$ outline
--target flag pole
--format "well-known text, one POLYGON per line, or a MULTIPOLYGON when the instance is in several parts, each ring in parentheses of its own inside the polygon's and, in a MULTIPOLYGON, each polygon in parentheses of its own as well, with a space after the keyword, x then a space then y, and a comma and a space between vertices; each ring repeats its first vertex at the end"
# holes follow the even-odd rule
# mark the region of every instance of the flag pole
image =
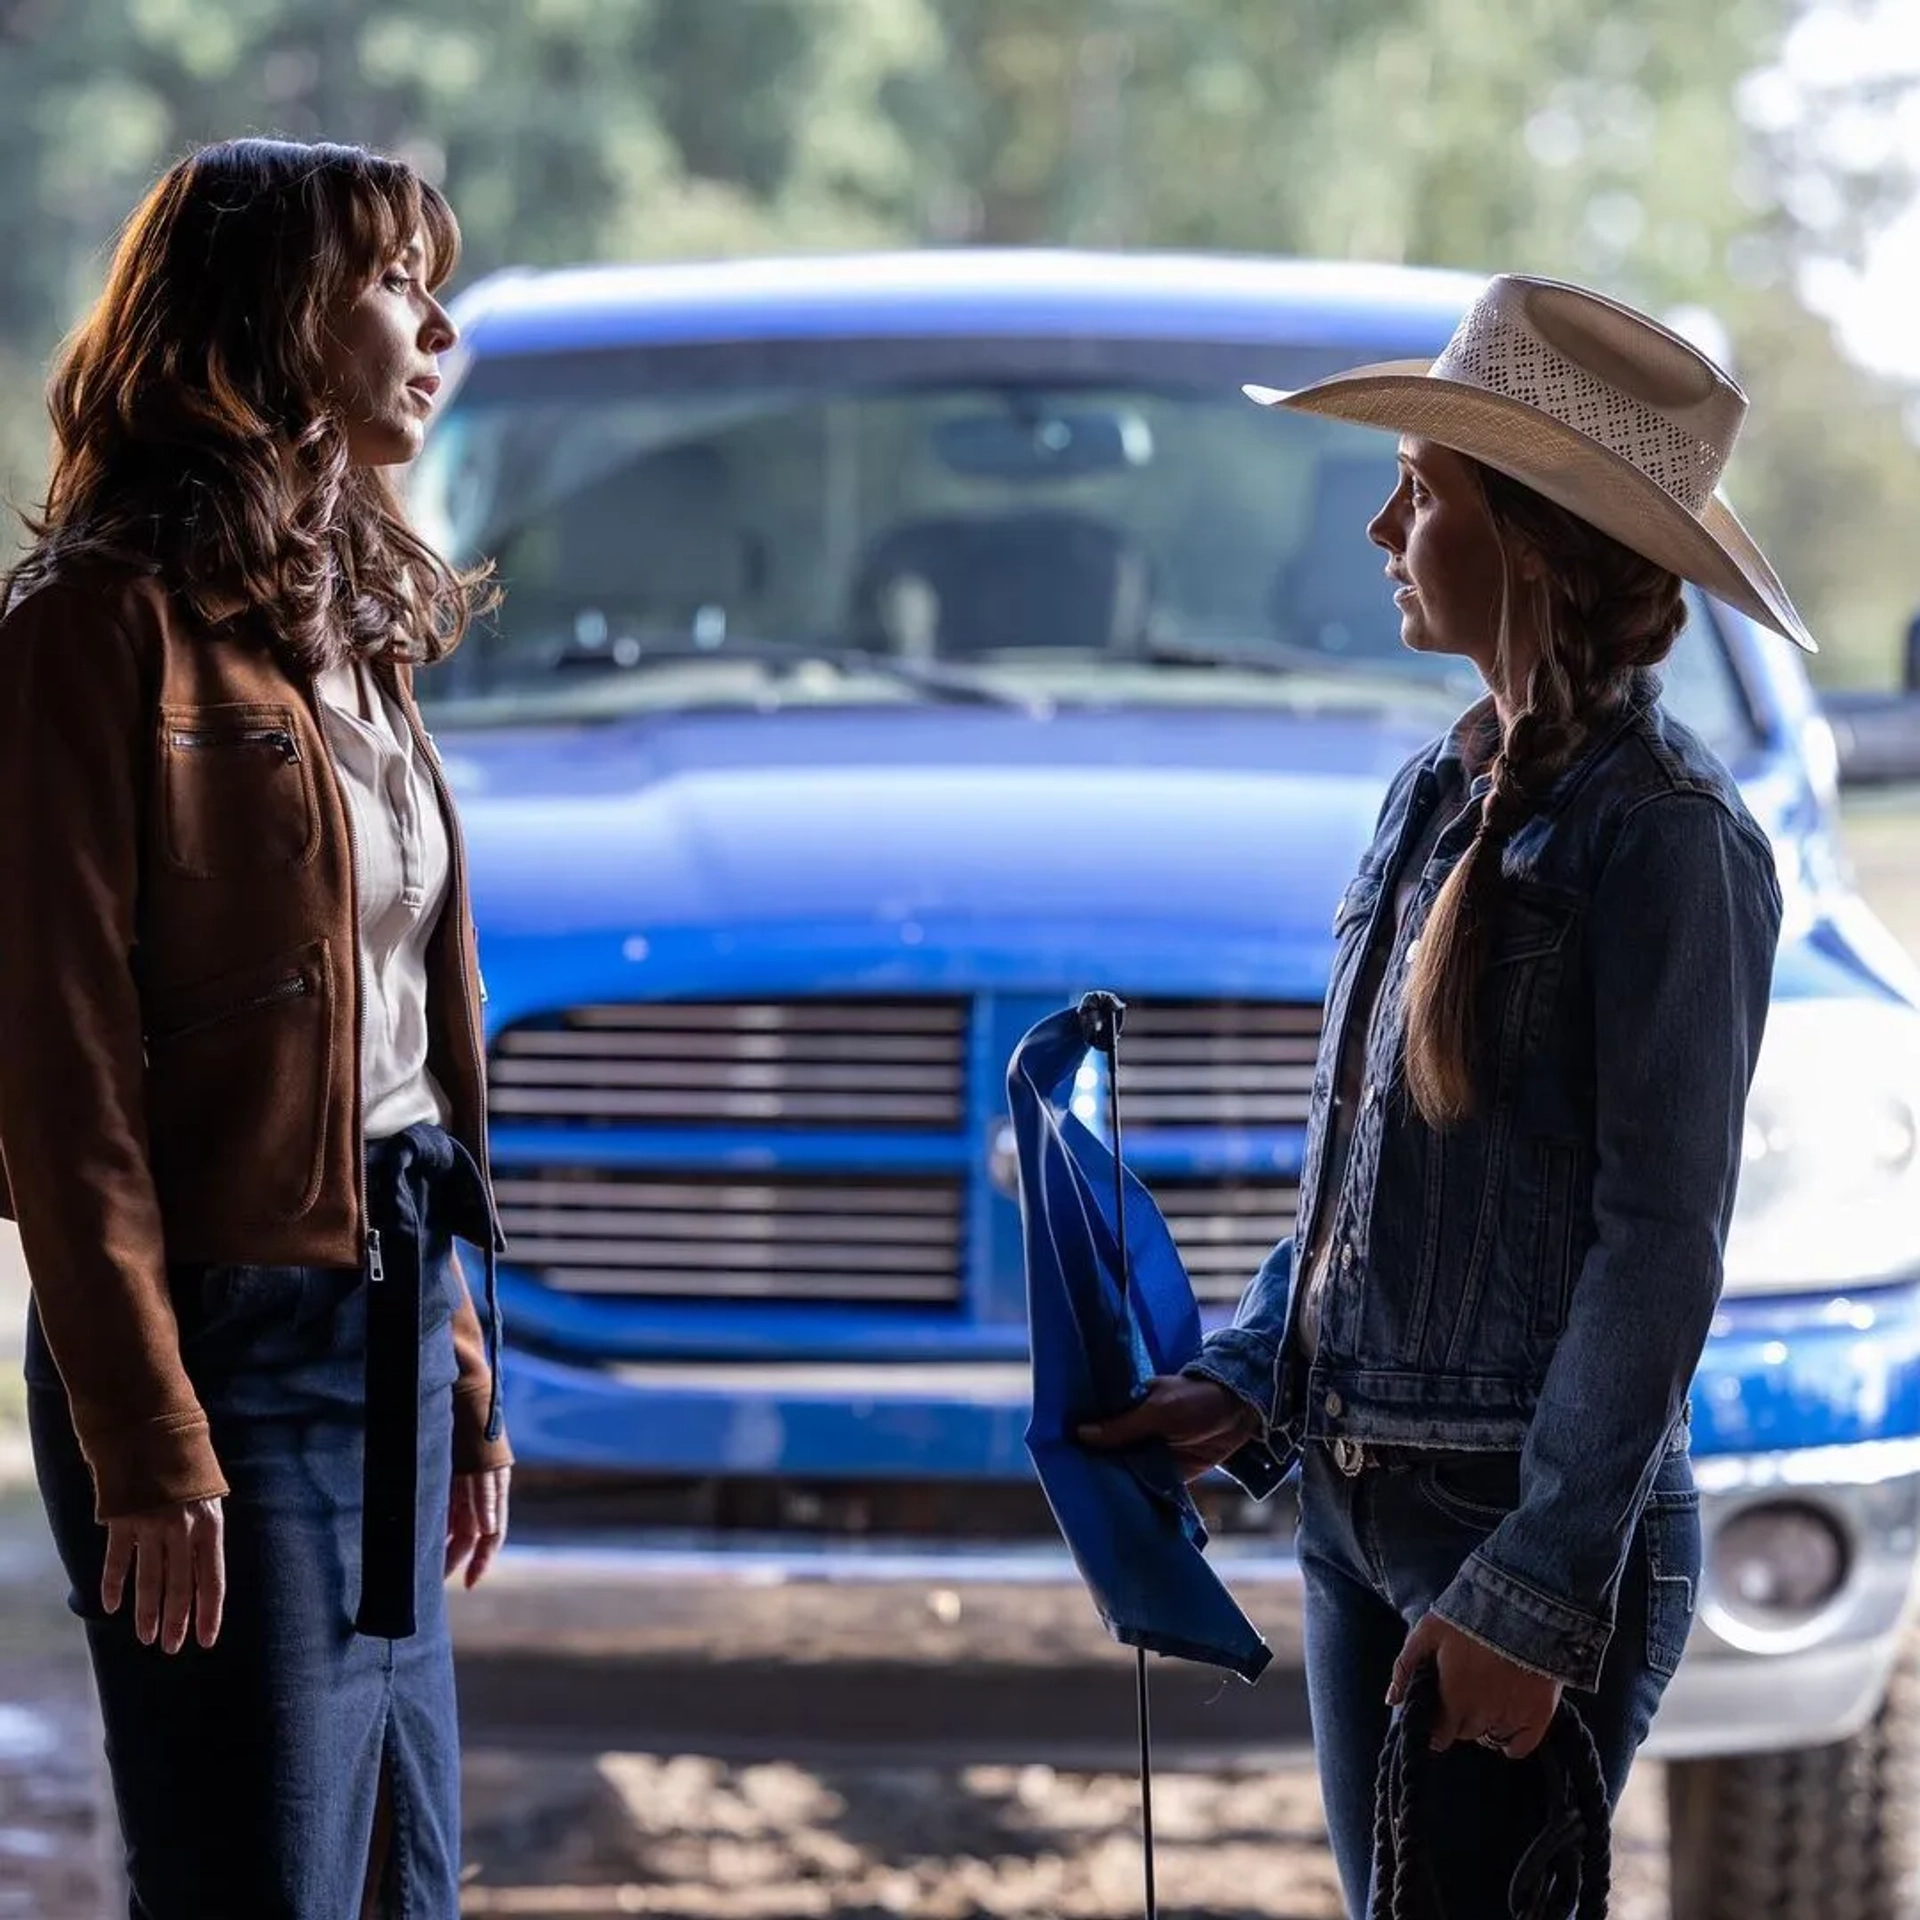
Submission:
MULTIPOLYGON (((1086 993, 1079 1005, 1081 1023, 1091 1045, 1108 1055, 1108 1113, 1114 1172, 1115 1228, 1122 1304, 1129 1304, 1130 1270, 1127 1247, 1125 1183, 1119 1090, 1119 1038, 1126 1011, 1125 1001, 1110 991, 1086 993)), ((1145 1647, 1136 1647, 1136 1692, 1143 1849, 1145 1920, 1157 1920, 1152 1788, 1151 1729, 1147 1656, 1145 1647)))

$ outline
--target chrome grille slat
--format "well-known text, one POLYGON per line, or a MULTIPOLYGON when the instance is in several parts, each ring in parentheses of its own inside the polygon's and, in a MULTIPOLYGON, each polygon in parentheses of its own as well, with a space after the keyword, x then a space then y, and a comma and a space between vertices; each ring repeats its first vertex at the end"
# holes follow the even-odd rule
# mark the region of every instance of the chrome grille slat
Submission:
POLYGON ((496 1120, 524 1126, 587 1128, 617 1126, 840 1128, 882 1133, 950 1131, 963 1124, 969 1007, 966 1000, 865 998, 852 1000, 670 1001, 578 1006, 512 1027, 498 1037, 492 1050, 490 1109, 496 1120))
POLYGON ((626 1236, 639 1223, 655 1241, 683 1238, 729 1242, 777 1241, 801 1254, 810 1241, 845 1247, 853 1239, 902 1246, 906 1258, 927 1242, 928 1224, 923 1218, 871 1219, 858 1223, 819 1214, 739 1215, 627 1210, 570 1210, 551 1208, 516 1210, 515 1218, 520 1235, 583 1234, 626 1236))
POLYGON ((857 1271, 884 1274, 926 1271, 937 1276, 952 1259, 952 1248, 910 1248, 850 1243, 832 1247, 793 1248, 781 1243, 722 1244, 689 1238, 654 1239, 645 1250, 637 1249, 629 1239, 601 1240, 578 1238, 569 1233, 543 1238, 533 1234, 514 1244, 524 1259, 539 1265, 576 1262, 630 1272, 688 1273, 749 1268, 767 1272, 815 1272, 827 1276, 857 1271))
MULTIPOLYGON (((556 1267, 545 1270, 545 1282, 556 1291, 636 1297, 681 1297, 694 1294, 703 1300, 777 1302, 791 1299, 791 1289, 771 1276, 736 1270, 719 1273, 662 1275, 658 1284, 638 1285, 630 1271, 556 1267)), ((951 1306, 953 1289, 938 1277, 913 1282, 898 1276, 881 1277, 849 1274, 831 1291, 834 1302, 890 1306, 906 1305, 951 1306)))
POLYGON ((1162 1054, 1150 1065, 1138 1065, 1123 1052, 1123 1076, 1128 1099, 1142 1090, 1191 1087, 1197 1073, 1204 1073, 1208 1086, 1260 1092, 1277 1088, 1295 1091, 1310 1088, 1314 1066, 1291 1059, 1275 1059, 1270 1065, 1255 1059, 1200 1058, 1169 1060, 1162 1054))
POLYGON ((1223 1093, 1213 1095, 1197 1094, 1163 1098, 1152 1103, 1149 1112, 1135 1110, 1148 1107, 1148 1102, 1129 1103, 1128 1125, 1137 1129, 1164 1128, 1216 1129, 1224 1126, 1258 1124, 1280 1127, 1300 1124, 1306 1104, 1305 1098, 1238 1096, 1223 1093))
POLYGON ((629 1206, 637 1209, 718 1207, 743 1210, 778 1209, 785 1214, 814 1209, 839 1215, 866 1208, 905 1214, 918 1206, 931 1221, 940 1219, 952 1208, 953 1192, 950 1182, 872 1184, 856 1178, 825 1177, 811 1184, 804 1177, 745 1181, 723 1175, 708 1181, 687 1178, 677 1173, 581 1174, 568 1170, 526 1177, 505 1173, 493 1183, 500 1205, 629 1206))
MULTIPOLYGON (((689 1030, 664 1028, 639 1032, 581 1028, 573 1029, 514 1029, 503 1035, 496 1048, 496 1060, 684 1061, 687 1057, 689 1030)), ((743 1064, 877 1061, 884 1064, 909 1066, 941 1058, 948 1041, 941 1036, 936 1044, 924 1044, 915 1036, 810 1035, 777 1035, 743 1032, 728 1036, 729 1057, 743 1064)))
POLYGON ((709 1029, 730 1032, 820 1032, 830 1034, 867 1031, 889 1034, 959 1035, 965 1024, 967 1007, 961 1001, 870 999, 850 1000, 794 1000, 755 1002, 721 1001, 653 1001, 582 1006, 570 1010, 568 1018, 579 1026, 613 1029, 709 1029))
POLYGON ((583 1125, 636 1121, 685 1126, 720 1123, 789 1126, 806 1123, 872 1130, 880 1121, 891 1121, 895 1129, 934 1129, 955 1117, 956 1106, 927 1100, 895 1101, 887 1114, 875 1112, 880 1103, 870 1095, 803 1099, 777 1094, 704 1094, 696 1098, 677 1092, 646 1093, 629 1090, 594 1089, 590 1096, 568 1089, 500 1089, 489 1095, 493 1114, 517 1122, 546 1120, 583 1125))
MULTIPOLYGON (((532 1059, 507 1054, 494 1063, 493 1080, 499 1085, 614 1086, 640 1089, 657 1087, 698 1091, 705 1076, 700 1065, 681 1058, 657 1061, 622 1060, 604 1056, 582 1059, 532 1059)), ((724 1069, 727 1088, 738 1091, 784 1090, 791 1082, 800 1089, 919 1091, 923 1076, 913 1065, 869 1067, 810 1061, 733 1061, 724 1069)))
POLYGON ((1152 1013, 1157 1033, 1201 1033, 1211 1039, 1232 1031, 1251 1033, 1320 1033, 1322 1008, 1305 1000, 1164 1000, 1149 995, 1127 1002, 1127 1033, 1132 1034, 1135 1010, 1152 1013))

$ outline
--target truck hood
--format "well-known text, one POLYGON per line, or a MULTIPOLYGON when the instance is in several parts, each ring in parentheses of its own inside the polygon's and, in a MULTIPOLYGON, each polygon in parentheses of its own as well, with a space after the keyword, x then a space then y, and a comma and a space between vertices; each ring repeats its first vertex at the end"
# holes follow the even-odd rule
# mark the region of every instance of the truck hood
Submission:
POLYGON ((1204 957, 1171 966, 1221 991, 1224 968, 1272 988, 1276 956, 1307 938, 1302 987, 1325 963, 1331 911, 1367 842, 1390 775, 1433 731, 1431 710, 1399 718, 1153 710, 1031 716, 985 709, 888 708, 676 715, 585 727, 446 731, 437 741, 470 841, 477 918, 491 954, 524 941, 566 940, 711 967, 739 946, 813 954, 817 967, 871 987, 876 966, 977 986, 1020 974, 1038 981, 1105 960, 1136 939, 1160 951, 1153 972, 1167 976, 1169 948, 1204 957))

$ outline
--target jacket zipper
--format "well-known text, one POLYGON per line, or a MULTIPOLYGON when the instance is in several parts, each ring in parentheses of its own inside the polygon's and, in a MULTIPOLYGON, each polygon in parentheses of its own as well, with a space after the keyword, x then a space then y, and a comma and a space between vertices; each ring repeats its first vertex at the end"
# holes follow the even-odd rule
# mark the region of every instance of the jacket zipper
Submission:
POLYGON ((305 973, 295 973, 243 1001, 184 1023, 149 1033, 149 1042, 171 1042, 252 1012, 309 995, 313 990, 312 982, 305 973))
POLYGON ((240 730, 175 728, 169 731, 169 745, 181 749, 197 749, 225 745, 260 746, 273 748, 284 762, 295 763, 300 757, 298 743, 290 729, 276 727, 258 727, 240 730))

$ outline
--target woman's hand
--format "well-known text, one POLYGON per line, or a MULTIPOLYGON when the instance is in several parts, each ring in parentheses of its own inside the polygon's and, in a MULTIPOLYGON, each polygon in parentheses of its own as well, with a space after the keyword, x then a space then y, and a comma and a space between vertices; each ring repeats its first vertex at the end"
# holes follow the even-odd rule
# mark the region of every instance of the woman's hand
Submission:
POLYGON ((444 1577, 451 1578, 466 1563, 464 1585, 471 1590, 487 1573, 507 1534, 511 1468, 506 1466, 454 1476, 451 1487, 444 1577))
POLYGON ((134 1582, 134 1628, 142 1645, 159 1644, 169 1656, 183 1648, 191 1621, 198 1646, 209 1650, 217 1640, 223 1616, 225 1587, 223 1500, 217 1497, 186 1502, 140 1514, 109 1520, 101 1589, 102 1606, 109 1615, 119 1612, 130 1572, 134 1582))
POLYGON ((1182 1375, 1154 1377, 1144 1398, 1127 1412, 1107 1420, 1085 1424, 1076 1429, 1076 1437, 1086 1446, 1100 1450, 1120 1448, 1157 1436, 1167 1442, 1185 1480, 1192 1481, 1223 1462, 1261 1432, 1263 1424, 1256 1409, 1219 1383, 1203 1378, 1182 1375))
POLYGON ((1540 1745, 1550 1728, 1562 1694, 1562 1683, 1512 1661, 1430 1611, 1417 1622, 1396 1661, 1387 1699, 1391 1706, 1400 1705, 1415 1673, 1429 1659, 1438 1667, 1439 1700, 1430 1745, 1437 1753, 1460 1741, 1477 1741, 1513 1760, 1525 1759, 1540 1745))

